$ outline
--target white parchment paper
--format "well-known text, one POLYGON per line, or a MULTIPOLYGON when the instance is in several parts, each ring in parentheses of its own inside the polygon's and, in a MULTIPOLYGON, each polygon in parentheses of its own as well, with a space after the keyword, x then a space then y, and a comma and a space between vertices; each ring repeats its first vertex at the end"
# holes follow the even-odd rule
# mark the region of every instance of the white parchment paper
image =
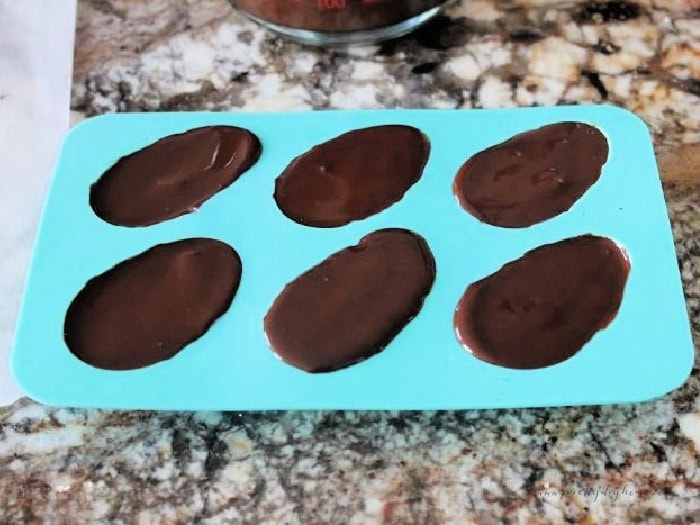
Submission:
POLYGON ((15 323, 39 216, 60 143, 68 127, 71 77, 75 28, 76 0, 0 0, 0 405, 10 404, 23 395, 11 379, 9 364, 15 323))

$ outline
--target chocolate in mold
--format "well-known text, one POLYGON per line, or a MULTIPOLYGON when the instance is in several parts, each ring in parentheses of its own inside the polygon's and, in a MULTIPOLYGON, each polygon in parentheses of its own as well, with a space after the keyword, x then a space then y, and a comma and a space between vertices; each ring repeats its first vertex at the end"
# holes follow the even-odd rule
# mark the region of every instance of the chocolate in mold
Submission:
POLYGON ((631 265, 624 251, 611 239, 592 235, 585 235, 538 247, 517 260, 507 264, 493 274, 469 286, 457 307, 454 319, 457 336, 461 343, 478 358, 493 364, 515 369, 536 369, 556 364, 571 358, 599 332, 608 326, 616 316, 622 300, 631 265))
POLYGON ((240 259, 234 248, 217 240, 204 238, 191 238, 172 243, 158 245, 120 264, 89 281, 69 306, 64 325, 64 337, 70 351, 82 361, 97 368, 109 370, 129 370, 141 368, 172 358, 185 347, 205 334, 212 324, 229 309, 240 283, 242 268, 240 259))
POLYGON ((350 131, 315 147, 295 159, 276 180, 274 196, 280 210, 289 218, 302 225, 325 228, 342 226, 354 221, 364 219, 380 212, 402 199, 404 195, 421 177, 430 153, 430 144, 426 136, 419 130, 413 127, 400 125, 384 125, 350 131))
POLYGON ((97 215, 110 224, 131 227, 151 226, 192 212, 210 198, 233 183, 258 160, 262 147, 257 136, 245 129, 229 126, 211 126, 193 129, 184 133, 168 136, 136 152, 122 158, 102 175, 92 186, 90 192, 90 205, 97 215))
POLYGON ((334 371, 364 360, 382 351, 420 311, 425 299, 432 287, 436 273, 435 262, 428 245, 422 237, 404 229, 383 229, 363 237, 358 244, 341 250, 290 282, 277 297, 265 318, 264 325, 268 341, 275 353, 285 362, 302 370, 313 373, 334 371))
POLYGON ((511 228, 528 227, 552 218, 570 209, 600 177, 603 165, 607 162, 609 151, 607 139, 597 128, 578 122, 564 122, 546 126, 523 133, 474 155, 460 168, 454 183, 454 191, 462 207, 481 221, 490 225, 511 228))

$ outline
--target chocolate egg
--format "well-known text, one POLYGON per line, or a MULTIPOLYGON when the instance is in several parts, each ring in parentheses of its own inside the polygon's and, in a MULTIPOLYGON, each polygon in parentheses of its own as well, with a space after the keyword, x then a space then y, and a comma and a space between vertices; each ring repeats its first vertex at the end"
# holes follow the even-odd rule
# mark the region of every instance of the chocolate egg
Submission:
POLYGON ((454 183, 454 191, 462 207, 481 221, 490 225, 511 228, 527 227, 552 218, 570 209, 600 177, 603 165, 607 162, 609 150, 607 140, 598 129, 585 124, 574 122, 565 122, 546 126, 518 135, 505 142, 485 150, 471 157, 460 169, 454 183))
POLYGON ((229 126, 215 126, 194 129, 184 133, 166 137, 134 153, 122 158, 99 178, 90 190, 90 204, 95 213, 105 221, 114 225, 134 227, 152 225, 187 214, 195 210, 211 197, 234 182, 258 160, 261 150, 259 139, 248 130, 229 126))
POLYGON ((280 358, 291 365, 308 372, 327 372, 346 367, 375 355, 387 346, 419 312, 434 282, 436 270, 432 254, 425 240, 410 231, 398 229, 384 229, 367 235, 356 245, 341 250, 289 283, 278 296, 265 318, 265 331, 270 345, 280 358))
POLYGON ((399 125, 386 125, 359 129, 339 136, 314 148, 295 159, 276 180, 274 197, 280 210, 289 218, 300 224, 315 227, 338 227, 376 214, 396 203, 421 177, 429 156, 430 146, 428 139, 416 128, 399 125))
POLYGON ((159 245, 119 264, 110 270, 90 280, 70 305, 65 319, 64 330, 65 340, 70 351, 81 360, 95 367, 110 370, 127 370, 140 368, 171 358, 186 346, 202 336, 219 317, 227 311, 237 291, 241 277, 241 261, 235 250, 226 244, 212 239, 192 238, 168 244, 159 245))
POLYGON ((609 325, 616 315, 621 303, 630 268, 626 254, 611 239, 590 235, 583 235, 536 248, 517 260, 506 265, 490 276, 469 286, 455 312, 455 325, 458 338, 478 359, 509 368, 520 369, 534 369, 552 365, 570 358, 592 339, 595 334, 609 325))

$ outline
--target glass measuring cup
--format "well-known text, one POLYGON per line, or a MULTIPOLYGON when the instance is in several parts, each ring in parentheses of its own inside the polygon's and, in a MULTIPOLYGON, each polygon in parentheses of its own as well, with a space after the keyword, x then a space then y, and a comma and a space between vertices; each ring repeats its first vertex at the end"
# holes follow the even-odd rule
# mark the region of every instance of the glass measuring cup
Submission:
POLYGON ((232 0, 233 4, 257 22, 291 39, 313 45, 338 45, 354 43, 372 43, 405 35, 430 19, 452 0, 232 0))

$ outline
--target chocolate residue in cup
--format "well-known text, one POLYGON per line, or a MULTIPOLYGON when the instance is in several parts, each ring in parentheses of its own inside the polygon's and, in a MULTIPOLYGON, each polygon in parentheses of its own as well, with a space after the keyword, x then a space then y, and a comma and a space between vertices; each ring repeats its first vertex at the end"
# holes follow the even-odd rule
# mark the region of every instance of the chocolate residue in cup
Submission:
POLYGON ((327 32, 339 32, 376 29, 391 26, 411 18, 440 5, 444 4, 448 0, 384 0, 378 1, 352 0, 235 0, 235 4, 260 19, 285 27, 327 32))

